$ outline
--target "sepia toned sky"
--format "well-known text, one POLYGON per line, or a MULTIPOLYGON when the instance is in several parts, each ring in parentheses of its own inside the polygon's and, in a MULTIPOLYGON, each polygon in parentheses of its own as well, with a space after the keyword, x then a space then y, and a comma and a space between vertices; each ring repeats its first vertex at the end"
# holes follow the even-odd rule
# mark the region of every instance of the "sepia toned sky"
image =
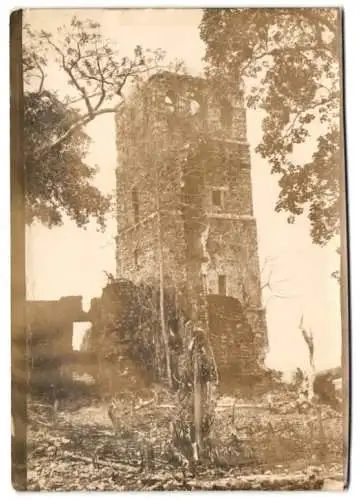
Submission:
MULTIPOLYGON (((322 249, 312 244, 307 221, 301 218, 293 225, 286 223, 286 214, 276 214, 274 208, 278 193, 277 177, 270 175, 269 164, 253 151, 262 138, 261 124, 263 115, 260 111, 247 111, 248 138, 251 148, 254 212, 257 219, 260 263, 261 269, 266 259, 271 257, 272 261, 263 274, 266 281, 272 266, 274 292, 284 298, 271 297, 265 293, 270 350, 266 361, 270 367, 286 371, 308 366, 308 352, 297 326, 303 313, 306 326, 312 329, 315 339, 315 357, 317 370, 340 364, 341 342, 341 328, 338 284, 330 275, 338 266, 338 257, 335 252, 335 244, 322 249)), ((88 309, 91 297, 99 296, 106 281, 104 271, 115 272, 115 221, 110 217, 107 231, 103 234, 96 231, 94 223, 84 230, 67 220, 62 227, 49 230, 37 223, 27 230, 27 294, 29 299, 55 299, 65 295, 83 295, 84 309, 88 309)), ((183 59, 189 72, 194 75, 202 74, 204 47, 199 37, 200 10, 167 10, 153 9, 149 10, 71 10, 33 10, 25 12, 25 20, 35 29, 54 31, 60 24, 67 23, 75 13, 78 17, 97 20, 101 25, 104 36, 113 39, 124 56, 138 44, 150 49, 163 48, 167 53, 167 60, 183 59)), ((96 181, 97 185, 106 192, 114 192, 116 158, 114 116, 104 115, 88 125, 87 132, 93 140, 87 162, 100 165, 96 181)), ((58 91, 60 95, 67 90, 56 66, 50 64, 48 68, 48 87, 58 91)), ((310 141, 307 145, 298 148, 297 154, 300 162, 308 161, 313 151, 314 142, 310 141)), ((318 136, 316 126, 314 139, 318 136)))

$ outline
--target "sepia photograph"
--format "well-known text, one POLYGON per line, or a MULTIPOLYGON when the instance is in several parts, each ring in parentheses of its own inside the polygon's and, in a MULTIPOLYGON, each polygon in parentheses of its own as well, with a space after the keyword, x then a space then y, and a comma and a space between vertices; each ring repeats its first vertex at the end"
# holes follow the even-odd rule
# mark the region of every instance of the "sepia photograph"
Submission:
POLYGON ((45 491, 343 490, 348 488, 349 436, 349 328, 345 150, 344 146, 342 9, 336 8, 241 8, 25 9, 11 13, 12 272, 12 484, 16 490, 45 491))

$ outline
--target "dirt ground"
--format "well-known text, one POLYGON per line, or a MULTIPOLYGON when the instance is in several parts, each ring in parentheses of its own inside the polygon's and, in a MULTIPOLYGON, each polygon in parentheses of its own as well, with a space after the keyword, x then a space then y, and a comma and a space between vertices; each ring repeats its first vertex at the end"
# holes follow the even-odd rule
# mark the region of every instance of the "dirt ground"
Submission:
MULTIPOLYGON (((108 414, 109 405, 98 401, 89 401, 82 404, 66 404, 54 415, 51 408, 44 403, 32 401, 29 407, 30 423, 28 429, 28 489, 54 491, 103 491, 227 489, 343 489, 342 462, 337 454, 328 453, 323 459, 322 465, 317 457, 309 455, 307 450, 302 448, 298 457, 296 451, 298 442, 305 442, 305 436, 296 428, 299 436, 284 426, 283 436, 274 431, 285 421, 295 422, 295 416, 273 415, 271 419, 258 409, 223 405, 218 408, 215 426, 217 437, 222 443, 220 451, 223 457, 222 467, 199 467, 195 470, 191 470, 169 455, 167 445, 170 440, 170 423, 173 410, 166 405, 148 405, 129 416, 126 408, 120 408, 120 417, 124 426, 122 432, 115 432, 108 414), (153 454, 151 461, 145 460, 144 450, 148 450, 151 443, 153 454), (293 447, 293 460, 288 460, 286 452, 293 447), (273 445, 281 450, 278 454, 271 450, 273 445)), ((305 417, 300 415, 300 421, 304 423, 305 417)), ((334 425, 330 431, 335 432, 334 425)))

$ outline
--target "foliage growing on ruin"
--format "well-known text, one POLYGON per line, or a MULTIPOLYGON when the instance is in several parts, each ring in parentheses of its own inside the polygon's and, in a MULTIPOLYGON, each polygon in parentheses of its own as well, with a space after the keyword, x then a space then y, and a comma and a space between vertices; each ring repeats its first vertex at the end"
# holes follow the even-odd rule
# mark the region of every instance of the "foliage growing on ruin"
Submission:
MULTIPOLYGON (((137 286, 125 280, 107 284, 96 310, 92 328, 89 333, 86 345, 88 351, 96 353, 98 369, 96 375, 97 381, 104 393, 115 395, 123 394, 127 388, 134 392, 158 382, 163 385, 167 372, 167 363, 161 326, 159 307, 159 287, 142 284, 137 286)), ((164 295, 165 323, 170 357, 171 377, 171 387, 176 395, 176 416, 172 428, 172 445, 177 453, 189 462, 198 462, 198 455, 194 456, 194 447, 196 442, 195 403, 199 404, 202 409, 199 422, 204 449, 201 457, 209 456, 213 451, 214 445, 211 440, 212 426, 215 400, 208 397, 209 384, 214 384, 218 377, 214 359, 209 350, 207 336, 196 333, 191 323, 175 305, 174 296, 166 289, 164 295), (199 395, 195 395, 196 379, 199 386, 199 395)))
POLYGON ((238 88, 241 80, 246 82, 245 100, 249 108, 262 109, 265 114, 262 125, 263 137, 256 151, 270 163, 272 173, 278 175, 281 190, 275 209, 289 214, 288 222, 293 223, 299 214, 306 213, 310 222, 312 241, 323 246, 334 236, 339 234, 340 184, 342 160, 340 126, 341 113, 340 102, 340 60, 341 52, 340 13, 335 9, 308 8, 290 9, 233 9, 205 9, 200 27, 201 38, 206 43, 206 58, 208 75, 225 88, 238 88), (300 145, 308 144, 314 134, 318 134, 316 147, 311 160, 304 163, 297 162, 294 155, 300 145))
MULTIPOLYGON (((97 354, 101 368, 97 375, 102 378, 103 363, 109 363, 115 379, 120 377, 120 373, 126 369, 129 359, 133 362, 141 373, 151 381, 160 381, 165 375, 165 362, 160 329, 159 300, 159 289, 145 284, 137 286, 124 280, 121 284, 115 282, 106 287, 100 300, 100 306, 94 318, 92 327, 87 340, 87 349, 97 354)), ((169 295, 165 294, 166 308, 166 322, 168 329, 172 325, 172 339, 170 343, 171 351, 175 354, 179 348, 179 343, 174 306, 169 295)))

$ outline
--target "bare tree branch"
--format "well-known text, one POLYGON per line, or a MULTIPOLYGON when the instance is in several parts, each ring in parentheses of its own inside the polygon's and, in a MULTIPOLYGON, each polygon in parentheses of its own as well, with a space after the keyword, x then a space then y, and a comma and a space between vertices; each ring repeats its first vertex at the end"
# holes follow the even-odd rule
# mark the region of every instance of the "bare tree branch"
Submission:
MULTIPOLYGON (((87 93, 85 87, 81 86, 75 77, 73 73, 73 69, 78 63, 79 59, 76 59, 73 64, 69 67, 67 66, 64 52, 52 41, 50 37, 47 37, 49 43, 55 50, 60 56, 62 61, 62 67, 69 77, 72 83, 75 87, 80 93, 84 101, 88 111, 88 115, 93 118, 93 112, 94 112, 92 107, 87 93)), ((78 58, 82 57, 81 56, 80 48, 79 43, 77 44, 78 50, 78 58)))
MULTIPOLYGON (((264 305, 265 309, 266 308, 271 299, 277 298, 278 299, 291 299, 298 298, 298 295, 291 294, 291 295, 287 294, 283 294, 279 291, 274 291, 274 286, 277 284, 289 281, 287 278, 281 279, 276 281, 272 280, 274 269, 275 268, 271 267, 268 276, 267 280, 261 283, 261 291, 268 289, 271 294, 267 299, 264 305)), ((261 277, 265 271, 270 262, 274 262, 278 257, 266 257, 261 272, 261 277)))
POLYGON ((102 110, 98 110, 94 112, 90 115, 88 114, 84 116, 76 122, 69 127, 67 131, 55 140, 50 146, 46 144, 46 147, 42 149, 36 154, 34 155, 37 160, 40 160, 46 155, 53 149, 60 145, 63 141, 77 130, 91 122, 95 117, 105 114, 114 113, 118 110, 115 106, 111 108, 103 108, 102 110))
POLYGON ((153 51, 152 55, 144 56, 142 48, 137 46, 133 58, 125 57, 119 58, 118 52, 112 42, 104 39, 99 32, 99 25, 91 21, 80 22, 75 16, 70 25, 59 28, 56 36, 43 30, 38 33, 32 32, 28 26, 26 33, 28 40, 27 51, 23 65, 27 64, 28 84, 36 78, 40 78, 38 93, 42 93, 45 82, 45 73, 44 69, 50 60, 51 52, 55 57, 55 61, 68 78, 68 82, 74 91, 65 100, 65 104, 69 106, 83 103, 86 109, 82 116, 69 126, 68 130, 59 137, 51 144, 33 153, 37 161, 60 144, 81 127, 87 124, 99 115, 116 112, 124 102, 123 88, 131 78, 162 68, 159 63, 165 55, 157 51, 153 51), (116 97, 121 97, 121 102, 115 106, 102 108, 107 100, 111 100, 116 97), (38 74, 30 74, 34 68, 38 74))

